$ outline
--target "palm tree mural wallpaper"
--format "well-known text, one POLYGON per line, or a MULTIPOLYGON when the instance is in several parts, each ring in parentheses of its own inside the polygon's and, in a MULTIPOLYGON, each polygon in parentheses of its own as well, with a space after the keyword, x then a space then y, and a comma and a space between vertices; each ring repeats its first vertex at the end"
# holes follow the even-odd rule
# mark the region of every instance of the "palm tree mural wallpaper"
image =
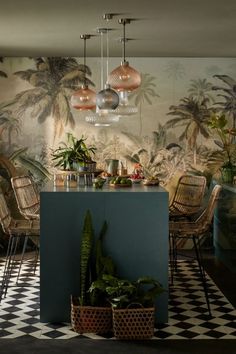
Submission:
POLYGON ((143 121, 142 114, 143 116, 142 108, 145 103, 151 105, 152 105, 153 101, 156 97, 160 97, 156 92, 155 90, 157 85, 155 83, 156 78, 147 73, 143 74, 141 72, 141 84, 139 88, 133 92, 130 96, 131 98, 134 97, 135 99, 135 105, 138 106, 139 110, 139 120, 140 122, 139 135, 142 136, 143 125, 143 121))
MULTIPOLYGON (((235 65, 236 59, 178 58, 174 59, 162 58, 136 58, 136 66, 142 74, 142 86, 130 96, 140 110, 136 116, 121 118, 119 124, 106 128, 92 126, 85 123, 84 114, 70 107, 70 97, 72 92, 80 86, 84 79, 85 73, 89 84, 99 87, 99 67, 97 58, 90 58, 90 67, 81 65, 78 58, 47 58, 43 57, 31 58, 0 58, 1 69, 0 77, 0 155, 6 156, 16 165, 20 165, 32 171, 38 171, 41 176, 48 177, 52 168, 51 149, 56 148, 61 141, 65 141, 67 132, 71 132, 78 137, 84 135, 87 139, 88 144, 96 145, 97 149, 95 157, 99 166, 104 167, 105 158, 117 158, 126 163, 131 173, 134 162, 141 162, 147 173, 158 175, 165 185, 178 170, 197 170, 203 173, 208 155, 218 147, 214 143, 214 137, 207 126, 207 122, 212 112, 221 111, 227 113, 230 120, 235 121, 236 103, 236 73, 232 76, 232 69, 235 65), (215 74, 213 68, 217 68, 215 74)), ((110 66, 116 65, 116 58, 110 58, 110 66)))

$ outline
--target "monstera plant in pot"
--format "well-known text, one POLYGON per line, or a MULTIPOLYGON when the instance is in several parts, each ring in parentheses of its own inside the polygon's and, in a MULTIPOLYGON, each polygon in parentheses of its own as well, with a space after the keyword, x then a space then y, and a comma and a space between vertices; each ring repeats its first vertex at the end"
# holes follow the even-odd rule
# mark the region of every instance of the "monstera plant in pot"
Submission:
POLYGON ((55 161, 55 166, 64 170, 86 170, 94 172, 96 168, 96 162, 91 158, 95 153, 96 148, 93 146, 88 147, 85 142, 87 140, 83 136, 79 139, 78 139, 70 133, 67 133, 67 143, 62 143, 57 149, 52 152, 52 160, 55 161))
POLYGON ((236 174, 236 144, 235 140, 236 134, 236 128, 228 127, 230 118, 223 114, 213 114, 208 122, 208 126, 212 129, 214 134, 218 138, 214 140, 215 144, 220 148, 220 150, 214 151, 211 155, 208 160, 208 166, 215 172, 220 171, 221 173, 222 181, 226 183, 232 183, 234 175, 236 174))

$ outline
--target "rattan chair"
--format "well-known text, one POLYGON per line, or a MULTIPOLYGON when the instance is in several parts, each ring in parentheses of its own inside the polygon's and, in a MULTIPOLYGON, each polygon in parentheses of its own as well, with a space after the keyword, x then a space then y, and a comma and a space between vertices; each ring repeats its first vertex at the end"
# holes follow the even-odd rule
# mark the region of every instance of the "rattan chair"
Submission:
POLYGON ((20 213, 27 219, 30 220, 35 219, 39 219, 40 204, 39 195, 36 189, 36 187, 30 176, 23 175, 25 176, 19 176, 13 177, 11 178, 11 182, 12 186, 20 213))
POLYGON ((171 258, 170 260, 172 277, 176 268, 177 253, 176 242, 178 238, 191 239, 193 242, 196 258, 198 263, 200 275, 204 291, 207 305, 210 316, 211 316, 211 313, 207 285, 204 267, 203 268, 202 258, 200 250, 200 247, 202 239, 210 230, 214 214, 214 212, 219 195, 222 188, 220 185, 215 185, 211 193, 206 207, 198 218, 194 221, 182 220, 169 222, 169 230, 171 242, 171 258))
POLYGON ((202 207, 203 198, 205 193, 206 187, 206 179, 204 176, 184 175, 180 177, 173 198, 169 207, 169 216, 171 221, 177 218, 187 218, 192 216, 200 211, 202 207))
MULTIPOLYGON (((3 273, 3 275, 0 292, 0 302, 3 296, 4 298, 7 292, 13 269, 17 263, 15 257, 19 239, 23 237, 24 241, 20 263, 19 273, 21 267, 25 250, 27 243, 29 237, 34 237, 39 238, 39 231, 40 229, 39 224, 39 220, 17 220, 12 218, 8 207, 3 193, 0 188, 0 221, 3 231, 9 238, 3 273)), ((18 282, 19 272, 18 274, 17 280, 18 282)))

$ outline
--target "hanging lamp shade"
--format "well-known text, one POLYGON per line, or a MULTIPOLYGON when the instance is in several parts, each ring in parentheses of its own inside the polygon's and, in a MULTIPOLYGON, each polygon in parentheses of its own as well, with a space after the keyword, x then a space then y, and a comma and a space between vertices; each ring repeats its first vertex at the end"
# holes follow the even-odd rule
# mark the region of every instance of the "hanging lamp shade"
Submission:
POLYGON ((96 113, 92 113, 92 112, 85 117, 85 121, 88 123, 97 127, 108 127, 114 123, 120 122, 119 121, 119 117, 120 116, 112 114, 109 110, 96 109, 96 113))
POLYGON ((74 93, 71 97, 71 104, 73 108, 83 111, 84 110, 92 110, 96 108, 96 93, 92 90, 87 87, 89 86, 83 85, 78 91, 74 92, 74 93))
POLYGON ((110 85, 106 84, 104 89, 99 92, 96 97, 96 103, 99 109, 113 110, 114 109, 119 105, 119 96, 115 90, 111 89, 110 85))
MULTIPOLYGON (((119 102, 119 96, 117 92, 111 88, 111 86, 107 83, 103 87, 103 81, 104 83, 103 76, 104 76, 103 63, 104 56, 103 55, 103 46, 104 48, 103 39, 105 33, 106 35, 106 68, 107 66, 106 81, 107 81, 108 77, 109 47, 109 31, 112 29, 106 28, 99 28, 97 33, 100 33, 101 43, 101 89, 98 93, 96 97, 96 103, 98 108, 104 110, 112 110, 116 108, 118 106, 119 102)), ((112 18, 111 14, 110 13, 108 18, 105 14, 104 18, 108 20, 112 18)))
POLYGON ((108 81, 111 87, 118 91, 126 91, 130 92, 136 89, 140 86, 141 82, 141 76, 139 72, 130 66, 128 61, 123 61, 120 66, 115 69, 109 74, 108 81))
POLYGON ((115 110, 112 111, 113 114, 121 116, 128 116, 133 115, 138 113, 138 109, 137 106, 131 104, 128 99, 128 92, 126 91, 121 91, 119 92, 120 102, 118 106, 115 110))
MULTIPOLYGON (((83 84, 81 88, 73 93, 70 101, 73 108, 83 111, 84 110, 92 110, 96 108, 96 94, 93 90, 89 89, 87 84, 86 83, 86 71, 84 74, 83 84)), ((80 38, 84 40, 84 70, 86 70, 86 39, 90 39, 91 35, 87 34, 82 34, 84 35, 80 35, 80 38)))
POLYGON ((129 65, 129 63, 126 59, 126 49, 125 44, 128 40, 126 37, 125 30, 125 26, 130 23, 131 19, 123 18, 124 19, 119 19, 118 23, 123 25, 123 38, 121 38, 121 42, 123 43, 123 60, 120 65, 120 66, 116 68, 109 74, 108 79, 108 83, 111 87, 119 92, 120 91, 126 91, 130 92, 136 89, 140 86, 141 82, 141 76, 139 72, 135 69, 129 65))

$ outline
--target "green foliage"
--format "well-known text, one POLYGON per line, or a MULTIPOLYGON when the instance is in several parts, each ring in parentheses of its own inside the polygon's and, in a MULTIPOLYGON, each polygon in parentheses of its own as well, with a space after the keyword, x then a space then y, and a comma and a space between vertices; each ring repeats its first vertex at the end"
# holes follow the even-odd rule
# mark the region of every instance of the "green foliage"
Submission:
POLYGON ((213 114, 208 122, 208 125, 218 137, 218 139, 214 141, 217 146, 220 147, 221 151, 216 151, 212 153, 209 159, 209 162, 218 162, 219 167, 232 167, 235 162, 236 149, 236 145, 234 142, 234 138, 236 135, 236 128, 228 128, 228 120, 225 114, 213 114))
POLYGON ((96 149, 95 147, 87 147, 85 141, 86 139, 82 136, 79 140, 70 133, 67 133, 67 144, 64 144, 64 147, 60 147, 52 152, 52 160, 56 162, 55 167, 59 167, 65 170, 74 170, 74 163, 79 163, 80 164, 92 161, 92 154, 94 154, 96 149))
POLYGON ((96 280, 98 281, 93 282, 89 290, 91 292, 98 290, 102 292, 106 295, 107 299, 112 305, 115 309, 116 308, 139 307, 140 305, 144 307, 149 307, 153 306, 155 299, 161 294, 165 291, 161 285, 158 281, 148 276, 139 278, 135 281, 130 281, 126 279, 121 279, 111 275, 104 274, 101 279, 96 280))
POLYGON ((88 291, 92 283, 92 280, 96 282, 102 281, 103 274, 111 275, 115 275, 115 266, 111 257, 109 256, 105 256, 103 252, 103 243, 105 235, 107 231, 107 223, 105 220, 104 222, 95 245, 94 254, 93 253, 93 249, 94 233, 92 223, 92 218, 89 209, 86 213, 84 223, 82 236, 81 243, 80 266, 80 293, 79 302, 81 306, 89 305, 96 306, 102 306, 107 305, 103 290, 99 289, 98 288, 91 292, 88 291))
POLYGON ((86 292, 87 288, 86 288, 88 280, 88 274, 90 270, 90 264, 92 248, 93 238, 94 234, 93 230, 91 214, 89 210, 88 209, 85 216, 83 229, 81 241, 80 260, 80 298, 79 296, 80 305, 86 305, 86 292))

